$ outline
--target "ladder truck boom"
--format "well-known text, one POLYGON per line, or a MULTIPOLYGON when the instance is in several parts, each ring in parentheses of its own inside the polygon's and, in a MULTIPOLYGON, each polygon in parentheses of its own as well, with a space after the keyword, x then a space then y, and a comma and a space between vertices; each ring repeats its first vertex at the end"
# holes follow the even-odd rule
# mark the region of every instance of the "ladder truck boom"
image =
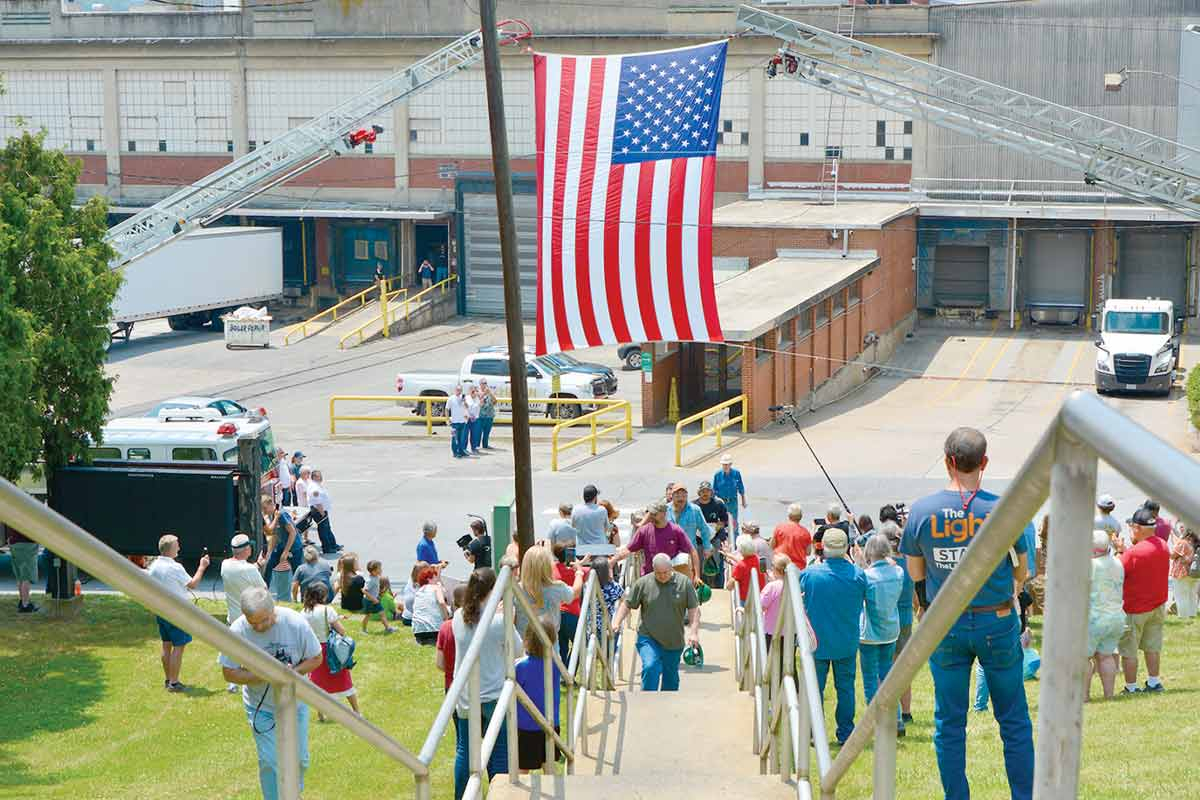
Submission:
POLYGON ((833 33, 783 16, 743 5, 738 8, 738 29, 773 36, 784 43, 768 70, 769 75, 781 75, 869 104, 888 109, 1056 163, 1080 173, 1088 183, 1101 184, 1138 201, 1169 208, 1200 219, 1200 177, 1193 171, 1200 162, 1200 150, 1153 134, 833 33))
MULTIPOLYGON (((382 129, 357 130, 364 121, 383 110, 478 62, 482 57, 482 42, 479 30, 463 36, 320 115, 277 138, 111 228, 106 238, 117 254, 111 264, 114 270, 164 245, 191 230, 206 225, 269 188, 289 180, 333 156, 348 152, 363 142, 372 141, 382 129)), ((496 24, 501 44, 514 43, 531 37, 530 27, 520 20, 505 20, 496 24)))

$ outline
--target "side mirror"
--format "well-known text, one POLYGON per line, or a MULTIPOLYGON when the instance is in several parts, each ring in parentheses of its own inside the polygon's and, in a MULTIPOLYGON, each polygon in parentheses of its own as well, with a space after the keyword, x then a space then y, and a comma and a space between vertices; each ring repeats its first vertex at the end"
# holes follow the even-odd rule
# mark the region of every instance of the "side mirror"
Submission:
POLYGON ((1174 320, 1174 330, 1176 334, 1182 334, 1185 321, 1183 317, 1176 317, 1174 320))
POLYGON ((1099 314, 1095 313, 1090 314, 1091 325, 1093 330, 1098 329, 1099 325, 1099 314))

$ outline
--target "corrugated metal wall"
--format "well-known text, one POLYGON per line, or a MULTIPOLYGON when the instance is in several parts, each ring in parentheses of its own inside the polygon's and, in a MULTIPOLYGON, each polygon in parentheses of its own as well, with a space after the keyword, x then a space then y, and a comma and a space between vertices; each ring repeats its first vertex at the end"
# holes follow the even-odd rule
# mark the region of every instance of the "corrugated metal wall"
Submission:
MULTIPOLYGON (((1200 0, 1034 0, 990 5, 932 7, 930 11, 930 29, 938 35, 934 59, 936 64, 1169 138, 1177 138, 1178 82, 1166 78, 1147 75, 1131 76, 1121 92, 1104 92, 1103 75, 1126 66, 1177 75, 1180 67, 1180 38, 1185 24, 1200 23, 1200 0)), ((995 179, 1029 181, 1047 188, 1046 180, 1079 181, 1081 176, 1041 161, 943 129, 921 125, 914 155, 914 178, 995 179)))

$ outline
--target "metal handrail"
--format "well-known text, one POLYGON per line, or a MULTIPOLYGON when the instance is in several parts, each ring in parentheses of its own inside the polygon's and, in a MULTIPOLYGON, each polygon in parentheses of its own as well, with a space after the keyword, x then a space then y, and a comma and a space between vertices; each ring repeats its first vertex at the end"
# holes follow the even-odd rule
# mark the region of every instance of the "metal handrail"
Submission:
MULTIPOLYGON (((343 318, 360 310, 370 302, 366 297, 370 293, 378 291, 380 283, 376 282, 359 292, 320 312, 315 315, 288 328, 284 335, 284 346, 289 345, 291 337, 299 331, 301 340, 309 336, 308 326, 318 322, 327 316, 331 316, 330 324, 339 320, 339 311, 357 301, 358 305, 340 314, 343 318)), ((400 294, 407 294, 408 288, 403 288, 391 293, 390 288, 392 282, 399 280, 399 276, 383 280, 384 292, 394 297, 400 294)), ((313 335, 321 332, 317 330, 313 335)), ((325 330, 326 325, 320 329, 325 330)))
POLYGON ((569 665, 562 662, 557 646, 539 620, 538 614, 515 580, 512 566, 506 563, 501 568, 472 636, 418 756, 423 765, 431 764, 461 695, 468 691, 470 776, 463 795, 464 800, 472 800, 483 792, 487 765, 503 725, 507 727, 510 782, 517 782, 517 704, 521 704, 550 739, 547 743, 547 763, 554 764, 554 746, 558 747, 566 759, 568 774, 573 773, 577 753, 576 741, 586 728, 584 724, 587 693, 593 686, 593 665, 598 655, 604 668, 605 681, 602 688, 607 689, 613 680, 609 617, 594 572, 590 573, 583 590, 580 617, 569 665), (502 600, 504 625, 515 630, 515 609, 520 606, 546 649, 544 707, 539 709, 515 681, 515 663, 519 654, 513 649, 512 636, 506 636, 506 678, 486 731, 482 730, 479 672, 479 657, 487 634, 502 600), (565 738, 553 726, 553 665, 557 667, 567 691, 566 701, 562 703, 567 723, 565 738), (597 653, 595 636, 587 643, 588 633, 595 628, 595 613, 606 623, 602 629, 601 653, 597 653), (582 691, 576 700, 575 691, 581 687, 582 691))
MULTIPOLYGON (((359 338, 357 344, 362 344, 366 339, 365 330, 374 324, 382 321, 382 335, 386 336, 392 322, 397 321, 397 317, 392 316, 394 307, 388 305, 391 295, 381 305, 381 312, 341 338, 339 342, 339 348, 344 349, 348 341, 355 337, 359 338)), ((449 285, 459 278, 456 274, 452 274, 448 278, 418 292, 410 297, 406 296, 403 301, 403 319, 408 320, 410 313, 410 305, 436 289, 440 289, 443 295, 449 285)), ((408 290, 402 290, 406 295, 408 290)))
POLYGON ((740 423, 744 434, 748 432, 747 394, 742 394, 678 421, 675 427, 674 443, 675 447, 675 467, 682 467, 682 452, 683 448, 710 435, 715 435, 717 449, 722 448, 722 434, 724 429, 740 423), (707 417, 740 403, 743 408, 739 416, 730 418, 711 428, 704 427, 707 417), (697 421, 701 421, 701 431, 686 439, 682 439, 682 431, 685 426, 697 421))
POLYGON ((558 456, 562 451, 591 442, 591 456, 597 455, 597 442, 600 437, 621 429, 625 430, 625 441, 632 441, 632 415, 630 402, 625 399, 575 418, 562 421, 555 425, 552 430, 551 459, 551 471, 558 471, 558 456), (573 426, 590 423, 591 433, 572 440, 559 446, 559 433, 573 426), (597 428, 602 416, 615 409, 624 411, 624 419, 602 428, 597 428))
POLYGON ((47 507, 10 482, 0 479, 0 521, 22 531, 25 535, 164 618, 233 659, 272 685, 276 700, 280 796, 286 800, 299 798, 299 768, 295 711, 297 701, 305 701, 413 773, 416 784, 415 795, 419 800, 427 800, 431 795, 429 766, 389 735, 262 650, 233 633, 210 614, 169 592, 155 579, 66 518, 47 507))
MULTIPOLYGON (((433 406, 447 403, 448 397, 444 395, 331 395, 329 401, 330 436, 336 436, 336 421, 388 422, 425 422, 426 435, 433 435, 433 423, 444 423, 449 421, 447 414, 433 414, 433 406), (406 416, 392 415, 337 415, 336 404, 341 402, 409 403, 424 406, 424 413, 406 416)), ((597 405, 599 410, 608 410, 623 405, 628 406, 630 401, 612 398, 589 398, 585 399, 554 397, 550 398, 528 398, 531 411, 542 405, 560 407, 597 405)), ((552 414, 545 417, 531 417, 530 424, 556 427, 565 421, 552 414)), ((494 424, 511 424, 511 415, 502 415, 498 413, 494 419, 494 424)), ((511 399, 506 397, 496 397, 497 410, 511 404, 511 399)))
MULTIPOLYGON (((873 798, 895 797, 896 706, 903 693, 1029 523, 1048 498, 1056 550, 1066 553, 1087 552, 1091 542, 1098 459, 1103 460, 1190 525, 1200 527, 1200 464, 1088 392, 1075 392, 1065 401, 939 591, 833 762, 821 758, 823 720, 805 634, 799 637, 803 671, 801 682, 812 723, 812 740, 818 751, 818 784, 822 800, 833 799, 838 785, 874 736, 873 798)), ((1090 577, 1087 559, 1048 559, 1037 738, 1038 756, 1035 760, 1034 797, 1040 800, 1077 796, 1085 688, 1079 677, 1079 665, 1086 661, 1090 577)), ((801 619, 804 612, 796 567, 789 565, 785 590, 792 619, 801 619)))

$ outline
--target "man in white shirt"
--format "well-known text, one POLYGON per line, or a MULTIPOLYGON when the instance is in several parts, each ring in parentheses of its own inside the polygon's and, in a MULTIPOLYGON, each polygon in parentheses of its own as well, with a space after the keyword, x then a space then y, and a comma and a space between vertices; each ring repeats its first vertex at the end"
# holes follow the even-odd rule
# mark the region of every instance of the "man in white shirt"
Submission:
POLYGON ((455 458, 464 458, 468 456, 466 451, 468 427, 468 405, 461 386, 455 386, 454 395, 447 400, 447 408, 452 434, 451 441, 452 453, 455 458))
POLYGON ((306 465, 300 468, 299 475, 293 485, 293 489, 296 499, 296 505, 300 507, 310 506, 309 491, 312 469, 306 465))
POLYGON ((277 459, 276 468, 278 485, 282 493, 281 506, 292 506, 296 505, 293 490, 293 477, 290 468, 290 463, 286 451, 282 448, 278 448, 276 453, 277 459))
MULTIPOLYGON (((266 584, 260 571, 260 566, 265 563, 265 554, 261 554, 258 564, 249 562, 253 549, 250 538, 244 534, 238 534, 231 541, 231 557, 222 561, 220 569, 227 606, 227 622, 232 625, 242 614, 240 599, 242 592, 249 588, 257 587, 266 588, 266 584)), ((230 683, 227 687, 231 693, 238 691, 237 685, 230 683)))
MULTIPOLYGON (((193 576, 189 576, 184 568, 175 560, 181 550, 177 536, 168 534, 161 537, 158 544, 160 554, 148 568, 149 575, 163 585, 169 592, 186 601, 190 600, 188 591, 198 586, 210 562, 207 552, 201 557, 197 571, 193 576)), ((162 617, 156 617, 162 643, 162 664, 164 672, 164 688, 170 692, 185 692, 189 688, 179 681, 184 648, 193 639, 189 634, 162 617)))
POLYGON ((344 549, 337 541, 331 528, 330 515, 332 507, 332 501, 327 489, 323 486, 323 474, 321 470, 312 470, 310 479, 307 485, 308 503, 310 510, 310 517, 316 523, 318 535, 323 553, 327 555, 335 555, 344 549))
MULTIPOLYGON (((323 660, 320 642, 303 616, 290 608, 277 608, 269 592, 264 588, 246 589, 240 600, 244 615, 231 624, 231 632, 243 638, 301 675, 306 675, 319 667, 323 660)), ((264 800, 276 800, 279 796, 275 709, 273 688, 260 677, 222 653, 219 658, 225 681, 243 686, 243 702, 257 750, 260 784, 264 800)), ((300 779, 303 789, 303 774, 309 763, 308 744, 308 706, 297 702, 297 734, 301 774, 300 779)))

